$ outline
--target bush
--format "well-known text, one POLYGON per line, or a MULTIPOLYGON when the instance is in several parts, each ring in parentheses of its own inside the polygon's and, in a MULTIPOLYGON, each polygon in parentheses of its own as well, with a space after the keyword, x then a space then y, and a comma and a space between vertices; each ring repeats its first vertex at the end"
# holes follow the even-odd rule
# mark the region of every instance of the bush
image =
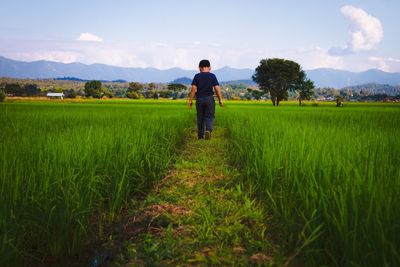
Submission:
POLYGON ((130 91, 126 93, 126 96, 129 98, 134 99, 138 99, 140 98, 140 94, 138 92, 130 91))
POLYGON ((3 102, 5 99, 6 95, 3 89, 0 89, 0 102, 3 102))
POLYGON ((113 98, 113 94, 111 90, 107 88, 106 87, 103 91, 103 96, 107 97, 108 98, 113 98))
POLYGON ((319 104, 317 101, 313 100, 311 104, 313 106, 317 107, 319 104))
POLYGON ((343 107, 344 97, 341 96, 337 96, 336 99, 336 106, 339 107, 343 107))
POLYGON ((73 99, 77 97, 77 92, 72 89, 68 90, 67 90, 63 92, 66 98, 71 98, 73 99))

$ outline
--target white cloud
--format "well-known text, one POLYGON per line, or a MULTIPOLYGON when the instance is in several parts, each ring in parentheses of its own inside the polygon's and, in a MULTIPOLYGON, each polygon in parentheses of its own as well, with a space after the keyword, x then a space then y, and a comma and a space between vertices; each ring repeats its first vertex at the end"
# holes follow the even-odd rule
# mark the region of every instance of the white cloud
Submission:
POLYGON ((200 46, 192 43, 181 44, 137 43, 107 42, 60 42, 40 41, 28 42, 10 41, 3 46, 0 45, 0 54, 14 59, 27 61, 40 60, 48 60, 66 63, 77 62, 88 64, 99 63, 127 67, 153 67, 161 69, 176 67, 187 69, 196 69, 199 60, 206 58, 211 61, 213 69, 217 69, 226 66, 241 68, 255 68, 261 59, 276 57, 281 57, 294 60, 302 65, 304 69, 318 68, 321 67, 341 68, 343 65, 341 57, 329 55, 327 51, 319 47, 293 50, 279 50, 273 51, 266 49, 254 49, 250 48, 246 49, 222 46, 216 46, 213 44, 204 44, 200 46))
POLYGON ((343 55, 348 54, 353 52, 368 51, 373 49, 382 41, 384 36, 382 23, 379 19, 369 14, 361 8, 353 7, 355 6, 346 5, 341 8, 341 12, 351 23, 349 31, 351 38, 346 46, 340 47, 335 47, 330 50, 330 53, 334 55, 343 55))
POLYGON ((328 68, 341 69, 345 67, 344 57, 340 56, 331 55, 328 50, 324 49, 320 47, 311 47, 307 48, 286 51, 280 52, 277 56, 291 59, 301 64, 304 70, 305 69, 328 68))
POLYGON ((71 63, 79 61, 81 57, 82 58, 80 54, 76 52, 68 51, 61 51, 57 50, 59 51, 46 51, 26 52, 22 52, 16 53, 15 59, 16 58, 29 61, 44 60, 60 62, 67 63, 71 63))
POLYGON ((398 71, 400 70, 400 59, 389 57, 380 57, 372 56, 368 58, 368 60, 376 64, 376 68, 378 68, 384 71, 390 72, 395 70, 398 71))
POLYGON ((77 39, 78 41, 95 42, 103 42, 103 39, 91 33, 85 32, 86 33, 81 33, 77 39))

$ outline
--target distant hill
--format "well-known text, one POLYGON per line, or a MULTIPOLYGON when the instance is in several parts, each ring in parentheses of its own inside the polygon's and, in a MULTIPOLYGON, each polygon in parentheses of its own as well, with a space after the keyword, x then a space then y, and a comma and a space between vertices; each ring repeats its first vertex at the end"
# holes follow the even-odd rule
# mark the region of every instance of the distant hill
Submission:
POLYGON ((74 77, 60 77, 58 78, 54 78, 54 80, 67 81, 83 82, 89 81, 87 80, 86 80, 74 77))
POLYGON ((192 79, 187 77, 182 77, 177 79, 176 79, 170 82, 170 83, 174 83, 187 85, 191 85, 192 79))
POLYGON ((173 68, 165 70, 161 70, 154 68, 132 68, 118 67, 101 64, 93 64, 89 65, 80 63, 67 63, 69 64, 39 60, 41 61, 26 62, 18 61, 0 57, 0 77, 44 79, 46 78, 69 77, 76 77, 83 80, 91 80, 95 79, 100 80, 122 80, 142 82, 168 82, 179 77, 191 76, 194 75, 195 71, 173 68))
MULTIPOLYGON (((117 67, 108 65, 100 64, 64 63, 40 60, 40 61, 27 62, 12 60, 0 56, 0 77, 39 79, 65 77, 76 77, 76 79, 87 80, 98 79, 96 80, 114 81, 119 80, 124 81, 151 82, 166 83, 181 79, 185 79, 179 83, 188 84, 188 80, 193 77, 197 70, 186 70, 179 68, 173 68, 162 70, 154 68, 137 68, 117 67)), ((390 73, 381 71, 376 69, 358 73, 348 71, 332 69, 315 69, 306 71, 308 77, 314 82, 317 87, 333 87, 338 89, 347 86, 358 85, 372 83, 394 85, 400 85, 400 73, 390 73)), ((226 67, 212 71, 217 75, 219 82, 234 83, 242 83, 252 85, 251 77, 254 72, 254 69, 238 69, 226 67)))
MULTIPOLYGON (((244 79, 240 80, 224 81, 220 82, 221 85, 230 84, 243 84, 249 86, 255 86, 256 84, 255 82, 250 79, 244 79)), ((178 83, 186 85, 191 85, 192 79, 187 77, 181 77, 183 78, 179 78, 172 81, 169 83, 178 83)))
POLYGON ((241 79, 243 80, 239 80, 227 81, 220 83, 223 84, 243 84, 249 86, 255 86, 256 84, 253 80, 249 79, 241 79))
MULTIPOLYGON (((60 78, 56 78, 53 80, 67 81, 84 82, 90 81, 86 79, 82 79, 74 77, 58 77, 60 78)), ((111 80, 113 81, 105 80, 98 80, 101 82, 108 82, 121 83, 125 83, 128 81, 119 79, 117 80, 111 80)))
MULTIPOLYGON (((13 60, 0 56, 0 77, 20 78, 43 79, 49 78, 49 79, 61 77, 75 77, 84 80, 93 80, 93 79, 110 81, 115 80, 121 80, 143 82, 159 82, 166 83, 174 80, 180 77, 192 77, 199 71, 193 70, 186 70, 179 68, 172 68, 164 70, 153 68, 136 68, 118 67, 101 64, 96 64, 68 63, 68 64, 43 60, 30 62, 26 62, 13 60)), ((226 67, 213 71, 221 81, 239 79, 246 79, 250 77, 253 70, 249 69, 236 69, 226 67)))

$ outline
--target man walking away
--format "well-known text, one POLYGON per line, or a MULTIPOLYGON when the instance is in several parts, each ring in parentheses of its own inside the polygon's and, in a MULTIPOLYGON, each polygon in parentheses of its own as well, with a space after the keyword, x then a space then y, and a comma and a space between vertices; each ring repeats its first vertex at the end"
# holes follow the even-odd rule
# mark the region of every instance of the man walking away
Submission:
POLYGON ((211 133, 213 129, 213 124, 215 113, 215 107, 214 94, 213 89, 214 89, 219 101, 219 105, 222 107, 223 105, 222 98, 218 81, 215 75, 210 72, 211 68, 209 60, 201 60, 199 63, 199 72, 193 78, 191 91, 189 95, 189 108, 192 109, 192 101, 195 94, 196 96, 197 124, 198 130, 198 139, 204 139, 209 140, 211 137, 211 133))

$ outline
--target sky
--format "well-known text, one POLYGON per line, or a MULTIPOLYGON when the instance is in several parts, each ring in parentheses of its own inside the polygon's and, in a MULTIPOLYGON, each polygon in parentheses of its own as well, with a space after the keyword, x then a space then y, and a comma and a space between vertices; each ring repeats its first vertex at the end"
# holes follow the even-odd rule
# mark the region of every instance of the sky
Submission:
POLYGON ((266 0, 204 0, 200 1, 180 0, 148 0, 144 1, 124 0, 107 1, 101 0, 0 0, 0 56, 23 61, 48 60, 67 63, 78 62, 89 64, 98 63, 128 67, 152 67, 162 69, 174 68, 195 69, 200 59, 209 59, 214 70, 225 66, 240 68, 255 68, 262 59, 279 57, 293 60, 302 65, 303 69, 330 68, 359 71, 375 68, 390 72, 400 72, 400 0, 365 0, 361 1, 323 0, 282 0, 278 1, 266 0))

